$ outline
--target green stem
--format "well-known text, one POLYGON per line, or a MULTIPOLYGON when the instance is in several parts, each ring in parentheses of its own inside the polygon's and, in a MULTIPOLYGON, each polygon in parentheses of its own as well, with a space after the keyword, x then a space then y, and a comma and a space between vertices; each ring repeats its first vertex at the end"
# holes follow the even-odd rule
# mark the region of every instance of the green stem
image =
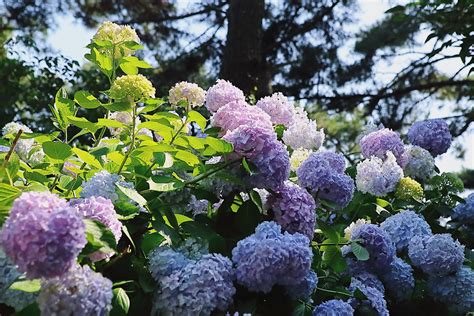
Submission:
POLYGON ((135 144, 136 136, 136 119, 137 113, 136 106, 134 103, 133 108, 133 113, 132 117, 133 121, 132 123, 131 140, 130 148, 129 149, 125 155, 118 170, 117 174, 120 174, 125 165, 126 162, 134 148, 135 144))
MULTIPOLYGON (((186 119, 178 130, 172 137, 171 142, 170 140, 170 145, 172 145, 174 141, 181 131, 185 126, 187 123, 187 119, 186 119)), ((187 118, 187 115, 186 116, 187 118)))
POLYGON ((348 297, 352 297, 354 295, 338 291, 330 290, 322 288, 317 287, 316 290, 317 290, 333 294, 343 295, 348 297))
POLYGON ((226 168, 231 165, 241 161, 241 159, 235 159, 237 160, 232 160, 225 163, 219 167, 216 168, 208 171, 198 176, 191 180, 185 182, 184 187, 185 185, 185 187, 196 183, 204 179, 217 172, 226 168))

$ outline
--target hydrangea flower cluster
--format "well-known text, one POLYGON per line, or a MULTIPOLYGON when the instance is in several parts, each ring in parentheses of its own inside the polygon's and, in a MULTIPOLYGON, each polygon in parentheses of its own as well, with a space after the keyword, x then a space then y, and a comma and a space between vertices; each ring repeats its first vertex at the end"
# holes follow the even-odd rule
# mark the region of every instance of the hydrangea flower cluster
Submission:
POLYGON ((273 210, 274 215, 274 219, 282 228, 284 230, 291 233, 300 233, 306 235, 310 241, 313 237, 315 228, 316 216, 315 212, 316 204, 312 196, 303 188, 287 180, 284 185, 277 191, 272 194, 270 194, 267 200, 267 206, 273 210))
POLYGON ((280 124, 285 126, 289 126, 294 120, 294 109, 293 105, 289 102, 288 98, 281 93, 275 93, 270 96, 264 97, 259 100, 255 105, 268 114, 271 118, 272 123, 276 125, 280 124))
POLYGON ((72 267, 79 253, 86 243, 85 228, 81 215, 73 208, 68 206, 66 201, 48 192, 26 192, 15 200, 9 216, 2 228, 0 239, 5 252, 19 268, 19 270, 26 273, 28 278, 49 278, 62 275, 72 267))
POLYGON ((350 316, 354 315, 354 310, 350 304, 344 301, 340 300, 333 299, 320 304, 315 308, 312 314, 314 316, 335 316, 333 315, 342 316, 350 316))
POLYGON ((384 128, 368 134, 361 139, 359 144, 361 148, 362 154, 365 158, 377 157, 384 161, 388 157, 386 153, 390 152, 394 155, 399 165, 402 166, 404 165, 404 161, 403 157, 404 151, 404 145, 398 133, 386 128, 384 128))
POLYGON ((429 180, 435 173, 435 161, 433 157, 427 150, 418 146, 409 145, 405 147, 404 159, 405 163, 404 170, 404 174, 407 176, 423 180, 424 181, 429 180))
POLYGON ((307 276, 310 270, 312 259, 312 252, 309 246, 309 241, 307 237, 299 233, 291 234, 281 232, 281 228, 276 222, 262 222, 256 229, 254 234, 238 242, 236 247, 232 251, 232 260, 236 268, 236 278, 238 283, 248 288, 250 291, 268 293, 274 285, 293 286, 302 282, 307 276))
POLYGON ((325 199, 335 203, 337 207, 342 208, 348 205, 352 198, 354 190, 354 182, 348 175, 344 174, 345 162, 342 155, 329 152, 320 152, 316 153, 312 153, 301 165, 297 170, 298 181, 301 186, 308 189, 310 193, 319 198, 325 199))
MULTIPOLYGON (((109 115, 109 119, 117 121, 127 126, 132 126, 133 120, 133 118, 132 113, 124 111, 116 111, 118 112, 114 112, 109 115)), ((121 134, 124 129, 125 128, 117 127, 109 127, 109 129, 112 135, 117 136, 121 134)), ((136 124, 140 124, 138 116, 136 119, 136 124)))
POLYGON ((208 210, 209 201, 204 199, 197 199, 196 196, 192 195, 186 209, 187 212, 190 212, 195 216, 199 214, 206 214, 208 210))
POLYGON ((116 203, 121 197, 117 188, 116 185, 117 184, 123 187, 129 188, 133 188, 133 184, 125 182, 120 175, 114 174, 110 174, 107 170, 103 170, 96 173, 87 181, 82 184, 82 190, 80 194, 82 198, 89 198, 94 196, 99 197, 99 196, 108 199, 112 201, 112 203, 116 203))
POLYGON ((312 151, 307 149, 301 148, 297 148, 299 149, 294 150, 290 157, 290 170, 294 172, 298 169, 305 160, 309 157, 312 152, 312 151))
POLYGON ((371 220, 361 219, 359 219, 354 222, 352 222, 349 226, 344 229, 344 237, 349 240, 352 233, 356 228, 366 224, 370 224, 371 222, 371 220))
POLYGON ((200 87, 196 84, 183 81, 174 85, 169 91, 169 101, 172 106, 178 106, 180 102, 185 102, 192 108, 199 107, 203 105, 205 101, 206 97, 206 92, 200 87))
POLYGON ((316 272, 310 271, 304 279, 299 283, 294 285, 290 285, 286 286, 286 291, 291 298, 296 299, 308 300, 316 288, 318 283, 318 278, 316 272))
POLYGON ((409 200, 413 199, 419 201, 423 199, 424 192, 422 187, 420 183, 416 181, 409 177, 403 177, 398 183, 395 192, 395 197, 402 200, 409 200))
POLYGON ((409 130, 407 135, 410 142, 414 145, 419 146, 427 150, 435 157, 446 152, 450 147, 452 140, 452 136, 445 120, 439 119, 429 119, 431 120, 419 121, 414 123, 409 130))
POLYGON ((41 290, 38 299, 38 304, 41 311, 42 315, 107 315, 112 308, 112 300, 113 296, 112 287, 112 282, 100 274, 93 271, 87 266, 74 266, 68 273, 63 276, 47 280, 43 280, 41 290))
POLYGON ((400 301, 407 300, 411 297, 414 290, 415 284, 415 280, 413 274, 413 270, 411 266, 407 263, 401 259, 397 257, 391 264, 390 269, 387 273, 381 274, 382 281, 383 281, 387 290, 396 300, 400 301))
POLYGON ((474 193, 472 193, 465 199, 465 203, 461 203, 456 206, 453 211, 452 216, 451 214, 452 219, 464 224, 468 224, 470 225, 474 224, 474 193))
POLYGON ((325 138, 324 130, 317 130, 317 125, 315 121, 309 119, 306 113, 303 108, 295 108, 295 116, 293 121, 284 132, 282 139, 285 144, 295 150, 301 148, 312 150, 316 150, 320 148, 325 138))
POLYGON ((397 252, 401 252, 407 249, 409 244, 410 240, 416 236, 433 235, 429 225, 422 216, 411 210, 406 210, 389 217, 382 222, 380 226, 390 237, 393 243, 396 248, 397 252))
POLYGON ((253 127, 259 127, 273 132, 273 127, 270 116, 258 107, 248 105, 242 101, 233 101, 228 103, 219 109, 211 118, 211 125, 215 127, 220 127, 222 136, 228 132, 232 131, 241 126, 247 125, 253 127))
POLYGON ((217 112, 220 108, 229 103, 234 101, 239 102, 245 102, 245 97, 243 92, 228 81, 219 79, 216 84, 209 88, 206 95, 205 101, 205 105, 210 112, 213 113, 217 112))
POLYGON ((134 29, 127 25, 119 25, 109 21, 105 21, 107 22, 102 23, 93 38, 94 41, 109 41, 113 44, 117 45, 123 43, 127 41, 132 41, 137 43, 141 42, 137 34, 134 29))
POLYGON ((397 164, 396 159, 391 152, 387 152, 387 159, 384 161, 378 157, 374 156, 361 162, 357 165, 356 185, 358 190, 364 193, 369 193, 373 195, 381 197, 395 190, 398 183, 403 176, 403 169, 397 164))
MULTIPOLYGON (((114 236, 117 244, 122 235, 122 223, 118 219, 112 202, 108 199, 99 196, 99 197, 93 196, 85 199, 79 199, 70 201, 70 205, 76 209, 83 217, 98 221, 104 224, 108 228, 110 229, 114 236)), ((90 255, 92 261, 98 261, 110 257, 114 253, 104 253, 99 251, 90 255)))
POLYGON ((429 293, 434 299, 446 304, 451 311, 458 314, 463 315, 474 310, 474 271, 468 267, 461 267, 456 273, 442 277, 432 276, 428 279, 427 287, 429 293))
POLYGON ((139 74, 137 75, 126 75, 118 77, 114 82, 110 89, 109 94, 111 98, 123 101, 138 102, 144 99, 149 98, 155 98, 155 89, 152 84, 145 76, 139 74))
POLYGON ((464 260, 464 246, 452 238, 450 234, 436 234, 432 235, 416 236, 409 241, 408 253, 413 265, 420 268, 424 272, 431 275, 443 276, 458 271, 461 267, 464 260))
POLYGON ((223 138, 233 144, 235 154, 241 157, 244 157, 258 169, 258 173, 250 177, 250 181, 258 188, 269 188, 276 189, 283 185, 284 181, 288 179, 290 171, 290 167, 289 156, 283 144, 277 140, 276 134, 272 131, 259 127, 255 127, 243 125, 225 135, 223 138))
MULTIPOLYGON (((15 151, 23 161, 25 161, 34 166, 42 162, 43 162, 45 155, 42 149, 34 148, 36 143, 34 139, 22 139, 20 138, 17 143, 15 147, 15 151), (34 152, 33 149, 37 149, 34 152)), ((2 136, 11 135, 15 136, 21 130, 25 133, 32 133, 32 130, 28 127, 20 123, 14 122, 10 122, 5 125, 2 129, 2 136)), ((5 152, 9 152, 9 147, 7 147, 5 152)))
POLYGON ((6 255, 4 251, 0 247, 0 297, 21 274, 10 259, 6 255))
MULTIPOLYGON (((172 269, 168 268, 166 272, 160 269, 156 270, 154 276, 159 278, 160 289, 155 296, 153 309, 155 313, 170 315, 210 315, 213 310, 218 310, 225 311, 232 302, 236 290, 233 285, 234 272, 231 260, 218 254, 209 254, 203 255, 199 260, 190 260, 186 265, 179 267, 184 262, 169 254, 166 256, 171 259, 174 265, 172 269), (172 271, 171 274, 165 275, 163 274, 172 271)), ((163 259, 160 263, 154 262, 154 264, 159 265, 163 263, 169 265, 163 259)))
POLYGON ((354 273, 352 277, 351 281, 355 283, 361 283, 365 286, 371 287, 383 293, 385 292, 385 288, 383 284, 378 278, 377 276, 371 273, 364 271, 359 271, 361 272, 354 273))
POLYGON ((182 252, 173 250, 168 246, 161 246, 156 248, 150 253, 149 258, 149 269, 153 278, 159 282, 163 277, 168 276, 177 271, 184 268, 190 261, 188 257, 182 252))
POLYGON ((32 304, 36 301, 38 294, 37 292, 31 292, 33 293, 13 289, 9 289, 3 293, 0 297, 0 303, 12 307, 16 312, 20 312, 28 306, 32 304))
POLYGON ((375 271, 380 272, 388 271, 392 262, 395 257, 395 248, 393 245, 389 235, 381 228, 373 224, 366 224, 358 227, 353 230, 351 236, 351 240, 359 240, 359 243, 366 248, 370 256, 366 263, 372 267, 375 271))
POLYGON ((389 316, 389 314, 386 301, 384 297, 384 293, 378 289, 374 287, 369 286, 360 280, 356 278, 352 278, 349 290, 354 291, 358 288, 368 299, 361 301, 354 299, 351 300, 352 305, 356 307, 360 305, 362 306, 366 306, 376 311, 377 315, 384 316, 389 316))

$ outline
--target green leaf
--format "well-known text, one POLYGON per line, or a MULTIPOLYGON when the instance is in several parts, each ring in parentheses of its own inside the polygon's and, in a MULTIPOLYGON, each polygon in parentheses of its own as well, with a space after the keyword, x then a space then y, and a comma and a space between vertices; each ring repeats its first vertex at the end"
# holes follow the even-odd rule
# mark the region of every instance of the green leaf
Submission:
POLYGON ((174 157, 184 162, 190 166, 192 166, 192 167, 199 164, 200 162, 199 158, 195 155, 189 152, 182 150, 178 150, 175 155, 174 157))
POLYGON ((0 204, 5 205, 10 203, 19 196, 21 195, 22 191, 19 189, 8 184, 2 183, 0 183, 0 204))
POLYGON ((205 138, 206 143, 213 149, 217 152, 220 153, 228 153, 233 151, 233 145, 230 143, 224 140, 215 138, 209 136, 205 138))
POLYGON ((128 313, 130 306, 130 300, 127 294, 124 289, 120 288, 114 288, 113 291, 112 309, 110 313, 110 316, 126 316, 128 313))
POLYGON ((88 92, 83 90, 79 91, 74 94, 74 101, 82 107, 88 109, 93 109, 97 108, 102 105, 100 101, 88 92))
POLYGON ((49 157, 53 159, 60 160, 65 160, 71 156, 73 152, 72 151, 72 147, 65 143, 48 141, 48 142, 43 143, 42 146, 44 153, 49 157))
POLYGON ((53 110, 53 114, 55 117, 57 123, 62 130, 66 129, 69 124, 67 117, 75 115, 75 106, 74 101, 67 99, 66 91, 62 88, 57 91, 55 98, 55 102, 53 110))
POLYGON ((366 248, 355 242, 351 244, 351 249, 353 253, 359 261, 367 261, 369 258, 369 253, 366 248))
POLYGON ((83 117, 68 116, 68 120, 70 124, 74 125, 82 129, 84 129, 88 131, 93 134, 94 133, 100 128, 94 123, 92 122, 83 117))
POLYGON ((86 227, 86 237, 88 242, 102 251, 107 253, 114 252, 116 247, 116 242, 114 234, 100 221, 88 219, 83 219, 86 227))
POLYGON ((73 148, 72 150, 78 157, 81 160, 85 163, 89 165, 99 169, 102 167, 99 161, 91 154, 85 151, 78 148, 73 148))
POLYGON ((132 108, 132 104, 129 102, 124 101, 122 102, 117 102, 106 104, 102 104, 102 106, 108 110, 113 112, 118 111, 130 111, 132 108))
POLYGON ((147 182, 149 185, 149 189, 153 191, 164 192, 171 191, 182 188, 184 185, 184 183, 174 178, 162 176, 152 176, 147 182))
POLYGON ((102 127, 121 128, 123 128, 127 126, 123 123, 116 120, 111 119, 99 118, 98 121, 97 126, 102 127))
POLYGON ((201 130, 205 130, 207 122, 206 118, 202 116, 199 112, 195 111, 190 111, 188 114, 188 121, 190 122, 194 122, 200 126, 201 130))
POLYGON ((384 208, 390 205, 391 205, 391 203, 385 200, 380 198, 376 198, 376 204, 381 207, 384 208))
POLYGON ((10 287, 10 289, 15 290, 31 293, 37 292, 39 291, 41 287, 40 280, 38 279, 35 279, 31 280, 22 280, 14 282, 10 287))
POLYGON ((143 206, 147 203, 146 199, 142 196, 134 189, 124 187, 118 184, 116 184, 117 188, 130 199, 136 202, 141 206, 143 206))
POLYGON ((328 240, 332 242, 333 243, 337 243, 341 240, 340 239, 338 232, 333 228, 335 227, 330 226, 327 224, 321 221, 319 221, 318 224, 319 227, 328 240))
POLYGON ((159 246, 165 239, 162 235, 156 232, 154 233, 150 233, 143 235, 143 237, 141 243, 141 248, 144 254, 146 255, 153 250, 159 246))

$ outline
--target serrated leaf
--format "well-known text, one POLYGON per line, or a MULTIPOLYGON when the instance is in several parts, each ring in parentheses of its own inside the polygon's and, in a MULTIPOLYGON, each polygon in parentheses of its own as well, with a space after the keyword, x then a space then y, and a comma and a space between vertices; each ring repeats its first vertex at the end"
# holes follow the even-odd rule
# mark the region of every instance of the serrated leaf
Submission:
POLYGON ((74 125, 82 129, 86 130, 92 134, 96 132, 99 128, 96 124, 87 120, 86 118, 82 117, 68 116, 68 120, 70 124, 74 125))
POLYGON ((78 157, 81 160, 87 164, 96 168, 100 168, 102 167, 99 161, 91 154, 85 151, 78 148, 73 148, 72 150, 78 157))
POLYGON ((100 101, 87 91, 82 90, 77 92, 74 95, 74 101, 82 107, 88 109, 94 109, 99 107, 102 105, 100 101))
POLYGON ((42 146, 44 153, 49 157, 53 159, 60 160, 65 160, 71 156, 73 152, 72 151, 72 147, 65 143, 48 141, 48 142, 43 143, 42 146))
POLYGON ((143 206, 147 203, 146 199, 142 196, 134 189, 124 187, 118 184, 116 184, 117 188, 129 198, 137 203, 141 206, 143 206))
POLYGON ((178 150, 175 155, 174 157, 184 162, 190 166, 194 166, 200 163, 200 162, 199 158, 195 155, 189 152, 182 150, 178 150))
POLYGON ((366 248, 355 242, 354 241, 351 245, 351 249, 353 253, 359 261, 367 261, 369 258, 369 253, 366 248))
POLYGON ((194 122, 202 129, 200 130, 205 130, 207 123, 207 122, 206 118, 202 116, 199 112, 195 111, 190 111, 188 114, 188 121, 190 122, 194 122))
POLYGON ((128 315, 128 313, 130 306, 130 300, 127 294, 124 289, 120 288, 114 288, 113 291, 112 309, 110 313, 110 316, 124 316, 128 315))
POLYGON ((115 251, 116 246, 116 242, 114 234, 100 221, 88 219, 83 219, 86 227, 86 235, 87 241, 98 248, 102 251, 106 253, 110 253, 115 251))

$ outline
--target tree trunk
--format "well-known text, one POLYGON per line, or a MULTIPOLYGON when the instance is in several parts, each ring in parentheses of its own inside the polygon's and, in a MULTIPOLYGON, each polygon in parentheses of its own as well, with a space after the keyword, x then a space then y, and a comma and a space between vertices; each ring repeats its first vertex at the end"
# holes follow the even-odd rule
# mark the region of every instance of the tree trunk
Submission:
POLYGON ((263 34, 263 27, 262 23, 265 11, 265 4, 264 0, 230 0, 230 5, 228 11, 228 29, 221 69, 221 78, 228 80, 238 87, 243 90, 245 94, 253 94, 258 97, 264 95, 268 95, 271 91, 270 81, 271 77, 268 72, 263 54, 262 44, 263 34))

